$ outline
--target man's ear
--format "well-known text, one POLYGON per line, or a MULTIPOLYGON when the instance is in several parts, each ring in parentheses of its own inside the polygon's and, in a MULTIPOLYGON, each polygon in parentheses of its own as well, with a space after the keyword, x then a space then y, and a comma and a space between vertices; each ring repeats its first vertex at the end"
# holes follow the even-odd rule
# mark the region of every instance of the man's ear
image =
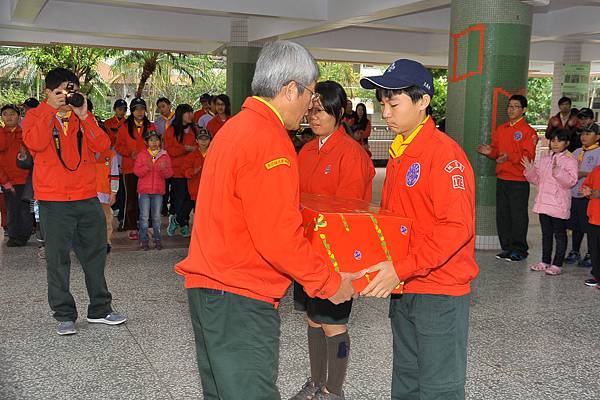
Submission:
POLYGON ((421 99, 419 99, 418 103, 418 107, 420 111, 428 109, 427 108, 431 102, 431 96, 428 94, 424 94, 421 99))

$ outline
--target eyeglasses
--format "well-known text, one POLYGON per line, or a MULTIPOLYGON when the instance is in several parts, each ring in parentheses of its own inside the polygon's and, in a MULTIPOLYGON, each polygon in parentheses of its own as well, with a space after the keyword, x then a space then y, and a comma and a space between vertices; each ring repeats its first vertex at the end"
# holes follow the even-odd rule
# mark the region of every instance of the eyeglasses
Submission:
POLYGON ((523 108, 522 106, 510 105, 506 108, 511 109, 518 109, 523 108))
POLYGON ((305 90, 307 90, 311 95, 311 102, 315 102, 316 101, 320 98, 320 94, 313 91, 307 87, 303 85, 298 82, 296 82, 296 84, 305 90))

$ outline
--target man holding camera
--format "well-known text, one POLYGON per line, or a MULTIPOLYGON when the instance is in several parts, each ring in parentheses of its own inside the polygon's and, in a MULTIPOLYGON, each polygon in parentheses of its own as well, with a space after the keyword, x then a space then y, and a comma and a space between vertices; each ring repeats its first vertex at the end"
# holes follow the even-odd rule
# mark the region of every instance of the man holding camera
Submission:
POLYGON ((105 151, 111 145, 108 136, 98 125, 93 115, 88 112, 85 96, 79 93, 79 79, 69 69, 57 68, 48 72, 45 79, 47 99, 36 108, 29 111, 23 123, 24 141, 34 158, 35 162, 33 181, 36 198, 39 202, 41 222, 45 229, 48 291, 48 299, 55 319, 59 321, 58 335, 70 335, 76 333, 75 322, 78 316, 74 299, 69 290, 70 266, 70 248, 74 250, 82 266, 90 302, 87 314, 87 322, 114 325, 124 323, 127 319, 111 309, 112 298, 106 284, 104 273, 106 258, 106 229, 104 215, 96 195, 95 153, 105 151))

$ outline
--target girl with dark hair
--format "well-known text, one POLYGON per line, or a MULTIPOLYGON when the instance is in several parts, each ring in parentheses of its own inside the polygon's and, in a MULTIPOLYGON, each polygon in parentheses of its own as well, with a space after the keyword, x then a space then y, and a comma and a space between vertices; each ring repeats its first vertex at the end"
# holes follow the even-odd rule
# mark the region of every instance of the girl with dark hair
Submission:
POLYGON ((193 122, 193 108, 188 104, 180 104, 175 111, 175 116, 172 124, 167 130, 165 134, 165 148, 171 159, 173 172, 171 183, 170 199, 171 203, 169 222, 167 229, 167 234, 172 237, 180 227, 181 236, 188 237, 192 234, 189 225, 189 219, 190 213, 193 207, 187 186, 187 180, 183 171, 186 156, 197 148, 195 138, 195 134, 198 129, 193 122))
POLYGON ((562 271, 562 267, 567 247, 567 222, 570 216, 571 196, 571 189, 578 182, 578 163, 576 158, 567 150, 571 133, 568 129, 556 129, 550 133, 550 149, 542 154, 540 160, 535 164, 525 156, 521 157, 524 168, 524 175, 529 182, 538 186, 538 191, 533 208, 533 212, 538 213, 542 232, 542 261, 530 267, 534 271, 544 271, 548 275, 559 275, 562 271), (553 236, 556 240, 556 247, 554 256, 552 259, 553 236))
POLYGON ((214 117, 207 123, 206 129, 210 134, 213 139, 220 128, 224 125, 227 120, 231 118, 231 107, 230 100, 228 96, 224 94, 220 94, 216 97, 215 104, 216 112, 214 117))
POLYGON ((115 148, 122 158, 121 165, 125 194, 125 213, 123 219, 122 230, 129 230, 129 239, 134 240, 139 240, 138 233, 138 222, 139 218, 138 197, 137 189, 138 179, 134 172, 134 164, 138 153, 142 151, 146 151, 146 146, 144 142, 144 135, 151 130, 155 130, 154 126, 146 116, 146 102, 141 98, 134 98, 130 103, 130 114, 126 121, 121 126, 117 134, 117 139, 115 144, 115 148))
MULTIPOLYGON (((342 124, 347 99, 345 91, 338 83, 331 81, 317 83, 315 90, 319 97, 308 112, 308 122, 316 138, 303 147, 298 156, 301 192, 317 194, 370 201, 372 196, 372 182, 375 172, 371 161, 359 143, 347 134, 342 124)), ((351 301, 336 305, 327 300, 307 297, 300 285, 295 284, 294 296, 296 308, 307 312, 308 330, 308 346, 311 369, 311 376, 301 390, 293 399, 344 399, 342 388, 347 370, 350 343, 347 328, 347 324, 352 305, 351 301)))

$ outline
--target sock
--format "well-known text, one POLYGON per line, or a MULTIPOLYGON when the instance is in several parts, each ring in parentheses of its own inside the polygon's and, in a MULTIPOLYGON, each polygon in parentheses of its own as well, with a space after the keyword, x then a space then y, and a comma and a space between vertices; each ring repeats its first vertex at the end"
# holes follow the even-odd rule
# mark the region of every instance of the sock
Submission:
POLYGON ((341 395, 344 382, 347 370, 350 346, 350 341, 348 332, 343 333, 332 337, 326 337, 327 344, 328 364, 327 380, 326 387, 329 392, 339 395, 341 395))
POLYGON ((310 365, 311 373, 311 377, 315 385, 324 385, 327 377, 326 375, 327 371, 327 346, 326 337, 322 328, 315 328, 308 325, 308 345, 310 365))

